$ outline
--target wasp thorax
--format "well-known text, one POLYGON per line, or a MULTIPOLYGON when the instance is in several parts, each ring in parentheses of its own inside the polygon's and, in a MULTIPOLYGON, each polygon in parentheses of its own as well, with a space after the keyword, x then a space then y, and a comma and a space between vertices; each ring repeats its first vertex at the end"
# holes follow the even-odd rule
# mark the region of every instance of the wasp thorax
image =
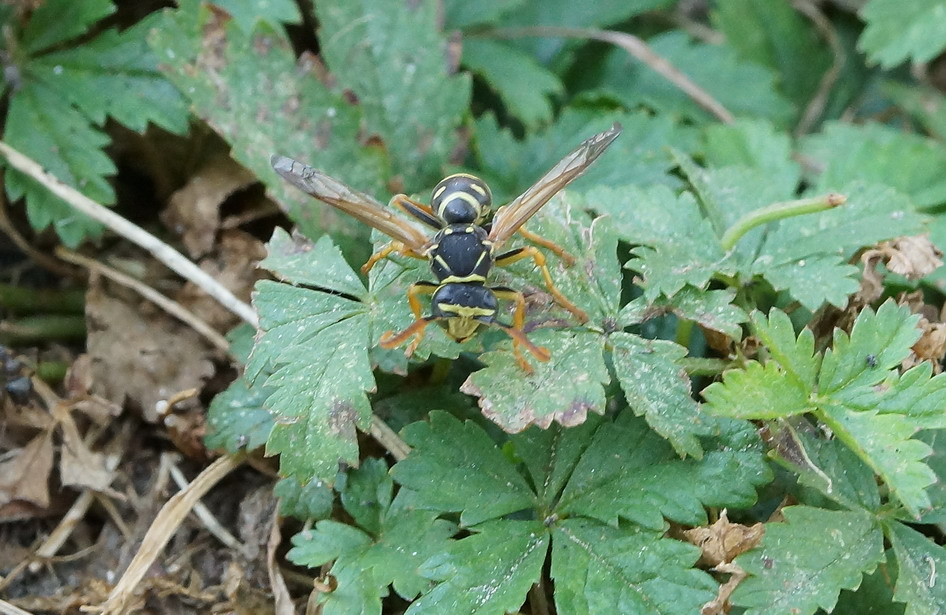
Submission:
POLYGON ((433 190, 431 202, 431 207, 436 214, 449 224, 478 223, 482 221, 491 205, 491 192, 484 181, 474 176, 466 174, 455 174, 443 179, 433 190))

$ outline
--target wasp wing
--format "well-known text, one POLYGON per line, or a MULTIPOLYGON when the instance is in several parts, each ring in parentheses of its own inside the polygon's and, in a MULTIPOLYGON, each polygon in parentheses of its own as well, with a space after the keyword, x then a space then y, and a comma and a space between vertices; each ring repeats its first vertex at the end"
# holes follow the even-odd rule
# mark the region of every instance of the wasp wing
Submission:
POLYGON ((395 239, 416 252, 420 252, 429 239, 422 231, 396 215, 373 197, 355 190, 319 170, 284 156, 272 155, 271 165, 278 174, 299 189, 395 239))
POLYGON ((587 139, 557 164, 532 186, 510 203, 498 209, 493 219, 489 236, 492 241, 498 246, 507 240, 534 215, 557 193, 582 174, 607 148, 621 132, 622 128, 619 123, 614 123, 611 128, 587 139))

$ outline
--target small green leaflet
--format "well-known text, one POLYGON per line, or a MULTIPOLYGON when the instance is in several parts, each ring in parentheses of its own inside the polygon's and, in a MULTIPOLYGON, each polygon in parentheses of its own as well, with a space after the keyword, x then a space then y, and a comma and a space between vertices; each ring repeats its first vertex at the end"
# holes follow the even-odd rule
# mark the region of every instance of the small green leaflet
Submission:
POLYGON ((860 11, 860 17, 868 23, 858 43, 858 48, 867 53, 869 59, 885 68, 891 68, 908 59, 916 63, 930 61, 946 47, 946 3, 941 0, 869 0, 860 11))
POLYGON ((261 384, 252 387, 241 375, 227 389, 214 397, 208 409, 207 421, 209 432, 205 439, 206 446, 211 449, 224 449, 231 454, 243 449, 251 451, 265 444, 273 427, 273 417, 264 406, 265 401, 274 391, 261 384))
POLYGON ((767 524, 762 544, 734 561, 751 575, 738 586, 732 598, 735 605, 747 608, 746 615, 811 615, 820 607, 831 613, 841 589, 854 589, 859 585, 863 574, 871 572, 883 559, 883 533, 872 515, 863 511, 832 511, 801 506, 781 509, 787 522, 767 524))
POLYGON ((346 479, 339 482, 342 502, 347 512, 355 518, 358 526, 347 525, 331 520, 318 521, 314 530, 305 531, 293 537, 293 547, 287 557, 297 564, 314 568, 332 562, 332 574, 337 582, 335 591, 320 594, 321 611, 327 615, 363 615, 367 613, 381 613, 381 598, 387 595, 389 584, 404 599, 410 600, 429 587, 429 582, 420 575, 420 566, 431 557, 444 552, 449 546, 448 538, 457 531, 453 524, 436 518, 436 514, 416 509, 411 500, 412 493, 402 489, 392 501, 393 485, 383 460, 367 459, 360 469, 350 471, 346 479), (365 516, 366 507, 373 511, 369 518, 365 516))
POLYGON ((227 11, 245 32, 252 32, 255 28, 257 23, 261 21, 268 23, 271 27, 275 28, 281 23, 297 24, 302 19, 297 4, 291 0, 213 0, 213 3, 227 11))
MULTIPOLYGON (((765 364, 750 360, 745 368, 726 372, 722 381, 710 385, 703 393, 708 411, 720 415, 751 419, 775 419, 802 413, 812 413, 830 428, 837 437, 881 477, 910 514, 916 517, 931 505, 925 489, 935 481, 935 474, 922 460, 932 452, 928 445, 913 437, 922 425, 912 415, 914 402, 920 417, 928 416, 925 408, 946 405, 946 393, 941 380, 933 382, 930 369, 915 368, 902 377, 918 395, 907 395, 897 387, 877 386, 884 381, 896 382, 896 370, 919 336, 915 317, 889 300, 875 312, 867 308, 858 316, 850 335, 836 330, 833 345, 823 356, 814 353, 812 333, 804 332, 795 340, 788 316, 774 309, 767 320, 755 314, 752 325, 770 355, 765 364)), ((928 419, 931 426, 942 427, 942 420, 928 419)))
POLYGON ((276 484, 273 490, 274 497, 279 498, 281 515, 294 517, 301 520, 318 519, 324 519, 330 517, 333 511, 334 491, 330 486, 320 480, 313 480, 304 484, 294 478, 282 478, 276 484))
POLYGON ((90 0, 82 2, 72 2, 68 0, 50 0, 39 5, 32 15, 22 33, 22 44, 26 52, 32 55, 42 52, 55 45, 69 41, 84 34, 98 21, 114 12, 115 8, 111 0, 90 0))
POLYGON ((438 30, 438 3, 434 0, 396 0, 381 2, 370 0, 324 0, 315 4, 321 34, 321 53, 341 89, 349 89, 357 95, 367 130, 380 136, 391 153, 393 169, 412 190, 436 183, 442 176, 442 166, 456 145, 456 131, 470 102, 471 83, 468 75, 450 75, 446 37, 438 30))

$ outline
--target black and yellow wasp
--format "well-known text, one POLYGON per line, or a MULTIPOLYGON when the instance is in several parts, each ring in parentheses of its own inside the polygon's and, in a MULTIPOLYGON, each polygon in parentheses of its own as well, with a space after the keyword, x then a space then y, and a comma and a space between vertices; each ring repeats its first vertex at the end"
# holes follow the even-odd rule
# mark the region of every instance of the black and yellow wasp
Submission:
POLYGON ((429 207, 402 194, 393 197, 390 205, 436 231, 432 238, 367 194, 357 191, 316 169, 283 156, 274 155, 270 162, 278 174, 303 191, 386 234, 394 240, 370 257, 361 270, 365 274, 380 260, 395 252, 411 257, 429 260, 435 282, 417 282, 408 288, 407 297, 416 321, 399 333, 386 332, 380 340, 381 347, 394 348, 413 338, 405 353, 410 356, 422 339, 427 325, 435 321, 444 325, 447 334, 458 342, 466 341, 483 326, 499 327, 511 337, 516 358, 525 371, 532 371, 518 348, 523 346, 539 361, 549 361, 548 349, 533 344, 524 334, 525 298, 521 292, 505 287, 487 286, 488 276, 494 266, 502 267, 530 257, 542 273, 546 287, 555 300, 583 323, 588 316, 561 294, 554 284, 542 252, 533 245, 501 252, 502 245, 517 231, 530 241, 551 250, 570 263, 574 260, 559 246, 524 229, 523 225, 556 194, 585 171, 622 131, 620 125, 614 124, 611 128, 584 141, 520 196, 497 210, 490 221, 492 195, 486 183, 473 175, 457 174, 444 178, 434 189, 429 207), (497 321, 498 299, 514 302, 513 323, 509 325, 497 321), (420 295, 431 295, 430 316, 422 316, 420 295))

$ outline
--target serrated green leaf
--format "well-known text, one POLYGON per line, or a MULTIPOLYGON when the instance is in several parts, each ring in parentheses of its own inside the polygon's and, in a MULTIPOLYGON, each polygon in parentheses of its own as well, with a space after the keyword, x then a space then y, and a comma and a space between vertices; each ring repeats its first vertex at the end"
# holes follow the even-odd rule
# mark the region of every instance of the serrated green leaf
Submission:
POLYGON ((426 576, 442 582, 411 605, 406 611, 406 615, 425 615, 447 613, 454 615, 515 612, 525 600, 529 588, 538 581, 547 552, 549 539, 547 530, 540 522, 499 520, 476 526, 474 535, 452 543, 446 552, 427 561, 424 566, 426 576))
POLYGON ((837 435, 883 478, 890 489, 915 518, 931 504, 925 489, 936 481, 935 473, 922 461, 932 452, 928 445, 912 437, 919 430, 909 418, 898 414, 880 414, 875 410, 854 410, 838 405, 825 405, 822 417, 837 435))
POLYGON ((418 187, 435 183, 442 176, 441 167, 456 144, 455 132, 469 103, 471 86, 467 75, 451 76, 447 64, 446 37, 438 30, 436 1, 325 0, 316 4, 315 9, 320 23, 321 53, 341 87, 349 89, 357 95, 368 131, 380 135, 387 149, 394 154, 392 162, 395 171, 402 176, 406 185, 418 187), (420 96, 424 104, 417 104, 420 96))
POLYGON ((825 354, 818 382, 819 392, 823 394, 837 393, 843 388, 854 389, 873 385, 882 380, 888 371, 897 366, 908 356, 914 343, 920 338, 921 332, 917 325, 920 316, 910 314, 908 309, 888 300, 875 312, 868 308, 859 314, 849 335, 838 329, 835 330, 833 345, 825 354))
POLYGON ((724 373, 722 382, 716 382, 703 390, 702 394, 708 405, 707 410, 719 416, 747 419, 770 419, 781 418, 813 411, 816 405, 810 397, 809 391, 794 376, 783 370, 774 362, 768 362, 764 365, 752 360, 742 369, 730 370, 724 373))
POLYGON ((752 314, 752 330, 781 368, 791 375, 799 385, 810 389, 814 386, 821 363, 815 355, 815 342, 813 332, 805 327, 796 337, 793 325, 786 313, 776 309, 772 309, 767 319, 759 311, 752 314))
POLYGON ((206 446, 211 449, 223 449, 232 454, 244 449, 253 450, 266 443, 274 424, 274 418, 264 406, 264 402, 273 393, 271 389, 261 384, 250 386, 246 379, 240 376, 226 390, 216 395, 209 406, 207 420, 209 431, 205 439, 206 446))
MULTIPOLYGON (((4 141, 11 146, 40 163, 47 171, 92 199, 105 205, 114 203, 115 193, 105 177, 115 173, 115 166, 101 149, 109 143, 109 138, 102 132, 89 124, 88 120, 65 100, 62 93, 37 80, 31 80, 12 96, 5 123, 4 141)), ((65 244, 74 247, 87 237, 98 235, 101 231, 101 225, 75 210, 32 179, 10 168, 5 177, 5 185, 11 200, 26 197, 28 217, 32 226, 38 230, 53 225, 65 244)))
POLYGON ((747 608, 746 615, 810 615, 820 607, 829 612, 833 609, 841 589, 852 589, 858 586, 864 573, 870 573, 883 558, 883 534, 873 516, 863 511, 831 511, 801 506, 781 509, 787 522, 766 524, 766 532, 761 546, 737 558, 735 562, 752 575, 741 583, 732 596, 733 604, 747 608))
POLYGON ((265 22, 274 28, 283 23, 297 24, 302 20, 297 4, 291 0, 212 0, 214 4, 226 10, 245 32, 253 32, 258 22, 265 22))
POLYGON ((663 533, 612 527, 584 519, 569 519, 555 525, 553 531, 551 576, 555 582, 555 599, 558 612, 585 615, 600 613, 687 615, 699 612, 701 606, 716 597, 717 583, 705 572, 692 568, 699 556, 699 550, 692 545, 662 537, 663 533))
POLYGON ((908 59, 918 63, 929 61, 939 54, 946 46, 946 4, 941 0, 869 0, 860 11, 860 17, 868 24, 858 43, 858 48, 867 53, 869 59, 885 68, 890 68, 908 59))
POLYGON ((213 12, 195 0, 182 0, 177 10, 166 9, 147 38, 158 58, 161 71, 187 96, 196 114, 231 144, 231 155, 256 175, 307 236, 316 237, 327 231, 337 233, 336 238, 347 251, 364 252, 367 228, 328 205, 321 205, 275 174, 269 163, 272 153, 280 153, 315 166, 361 191, 377 194, 382 191, 385 162, 380 151, 363 147, 360 141, 360 112, 324 86, 310 68, 298 66, 288 39, 269 25, 261 22, 251 34, 220 12, 213 12), (265 124, 265 130, 249 128, 265 124))
POLYGON ((811 23, 786 0, 733 0, 715 4, 711 17, 714 24, 725 36, 728 44, 736 50, 740 57, 777 70, 779 90, 801 108, 807 106, 817 89, 824 73, 831 66, 832 60, 830 51, 811 23))
POLYGON ((358 450, 355 429, 367 429, 371 414, 366 393, 374 390, 375 384, 368 358, 369 318, 362 303, 334 295, 272 282, 264 281, 258 284, 253 303, 259 313, 262 332, 247 367, 248 377, 254 378, 268 365, 274 370, 265 382, 274 391, 266 402, 277 422, 267 442, 267 454, 281 453, 281 473, 306 480, 318 478, 329 482, 334 479, 340 460, 358 466, 358 450))
POLYGON ((532 342, 546 348, 552 354, 549 362, 533 362, 533 373, 525 374, 511 352, 490 351, 480 357, 487 367, 472 374, 461 388, 462 392, 477 396, 483 414, 509 432, 516 433, 534 424, 546 428, 554 421, 566 426, 583 423, 589 412, 603 414, 605 409, 605 395, 604 386, 611 381, 603 358, 604 338, 594 332, 550 333, 543 330, 529 335, 532 342))
POLYGON ((417 503, 419 507, 444 512, 461 512, 461 525, 468 526, 531 507, 535 498, 523 478, 508 461, 484 431, 472 421, 463 423, 443 412, 435 411, 430 414, 429 422, 419 422, 409 425, 404 432, 405 441, 414 448, 411 454, 392 468, 392 476, 401 484, 418 492, 417 503))
POLYGON ((276 274, 281 279, 294 283, 316 287, 358 298, 364 298, 367 292, 363 284, 344 258, 341 252, 326 235, 314 243, 304 237, 292 236, 277 226, 271 239, 267 244, 267 256, 258 265, 276 274))
POLYGON ((924 207, 938 204, 946 200, 946 178, 941 171, 946 165, 946 147, 934 140, 874 123, 859 125, 831 121, 820 133, 808 136, 800 141, 800 152, 816 169, 823 169, 817 178, 816 189, 820 191, 839 190, 856 180, 886 185, 910 196, 917 206, 924 207))
POLYGON ((85 0, 81 2, 74 2, 70 0, 49 0, 39 5, 33 13, 22 34, 21 43, 26 53, 35 54, 55 45, 75 38, 85 33, 97 22, 115 11, 115 7, 111 0, 85 0))
POLYGON ((593 189, 586 194, 585 199, 590 207, 601 213, 609 215, 621 239, 633 245, 641 246, 634 250, 635 257, 626 266, 644 275, 645 294, 649 301, 661 294, 671 296, 689 284, 699 288, 705 285, 713 274, 720 268, 725 257, 712 227, 702 215, 696 202, 688 192, 676 197, 665 185, 644 189, 629 185, 617 188, 601 186, 593 189))
POLYGON ((498 95, 510 114, 518 119, 529 129, 550 122, 553 112, 551 99, 563 94, 564 86, 557 76, 537 62, 533 57, 516 47, 493 40, 472 38, 464 41, 462 62, 465 66, 482 77, 498 95))
POLYGON ((937 581, 938 572, 946 568, 946 549, 906 525, 894 522, 889 525, 889 535, 897 559, 899 572, 893 599, 908 604, 904 615, 922 615, 946 612, 946 587, 937 581))
POLYGON ((630 408, 639 416, 643 416, 652 429, 669 441, 680 456, 702 457, 703 450, 697 436, 711 435, 716 422, 700 412, 698 405, 691 395, 691 384, 688 375, 676 361, 686 355, 686 349, 672 342, 661 340, 647 340, 624 332, 616 332, 608 337, 609 343, 613 345, 613 366, 630 408))
POLYGON ((145 34, 150 22, 145 22, 119 33, 114 30, 106 30, 91 41, 75 48, 49 53, 32 60, 29 66, 30 75, 45 82, 81 111, 95 124, 102 125, 107 116, 142 134, 150 121, 175 134, 185 134, 188 128, 188 110, 183 98, 169 81, 158 71, 157 60, 145 41, 145 34))
POLYGON ((868 392, 875 394, 868 399, 883 413, 895 413, 909 416, 919 429, 939 429, 946 428, 946 414, 943 409, 946 398, 946 373, 932 377, 932 365, 925 361, 901 374, 895 371, 884 383, 882 387, 873 388, 868 392))
POLYGON ((687 285, 670 298, 658 297, 651 303, 643 296, 627 304, 620 313, 619 326, 630 326, 641 323, 660 314, 669 312, 681 319, 693 321, 705 328, 722 333, 736 341, 742 338, 742 323, 748 321, 749 317, 744 310, 732 303, 736 295, 735 289, 713 290, 703 290, 687 285))
POLYGON ((687 525, 700 525, 706 522, 705 506, 740 508, 749 506, 756 499, 755 486, 767 482, 771 476, 763 458, 761 443, 752 425, 739 421, 720 421, 718 437, 702 440, 704 455, 702 459, 681 459, 668 443, 648 428, 644 420, 625 410, 612 424, 597 430, 593 441, 579 462, 565 488, 556 511, 561 516, 584 515, 616 527, 621 517, 656 531, 663 531, 666 518, 687 525))
POLYGON ((842 590, 835 608, 832 615, 904 615, 904 605, 893 601, 893 581, 892 576, 895 572, 895 565, 892 561, 892 552, 888 551, 886 563, 882 563, 873 573, 864 575, 863 580, 858 588, 854 591, 842 590))
MULTIPOLYGON (((783 125, 794 112, 791 103, 776 91, 773 72, 769 68, 740 59, 732 48, 725 45, 713 45, 691 41, 684 31, 670 31, 658 35, 646 41, 653 51, 668 61, 735 115, 766 118, 783 125)), ((605 59, 604 78, 599 87, 601 91, 615 96, 631 110, 643 104, 664 114, 675 114, 697 121, 706 121, 711 115, 668 80, 633 58, 624 49, 613 49, 605 59)))
POLYGON ((322 481, 314 480, 304 484, 293 478, 283 478, 277 482, 273 489, 274 496, 280 499, 280 514, 284 516, 291 516, 303 521, 311 519, 318 520, 328 518, 332 513, 334 501, 334 492, 332 488, 322 481))
POLYGON ((336 485, 336 489, 341 493, 341 500, 344 507, 358 526, 374 536, 381 532, 384 521, 384 516, 391 504, 393 493, 393 481, 388 472, 388 467, 385 460, 368 458, 357 469, 347 472, 336 485))

